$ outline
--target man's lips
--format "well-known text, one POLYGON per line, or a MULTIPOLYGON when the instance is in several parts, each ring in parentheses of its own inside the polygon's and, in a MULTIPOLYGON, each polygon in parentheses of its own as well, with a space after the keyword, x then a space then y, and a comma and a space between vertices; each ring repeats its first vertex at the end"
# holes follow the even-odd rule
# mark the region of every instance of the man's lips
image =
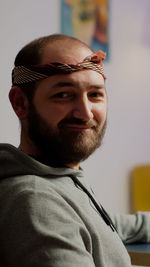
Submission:
POLYGON ((92 128, 93 127, 85 125, 77 124, 65 124, 65 128, 69 128, 75 130, 88 130, 92 128))
POLYGON ((92 129, 97 128, 97 122, 94 120, 90 120, 86 122, 84 122, 78 119, 71 119, 73 120, 69 119, 71 120, 65 120, 60 122, 59 124, 59 128, 66 129, 82 131, 82 130, 86 131, 84 130, 88 130, 92 129))

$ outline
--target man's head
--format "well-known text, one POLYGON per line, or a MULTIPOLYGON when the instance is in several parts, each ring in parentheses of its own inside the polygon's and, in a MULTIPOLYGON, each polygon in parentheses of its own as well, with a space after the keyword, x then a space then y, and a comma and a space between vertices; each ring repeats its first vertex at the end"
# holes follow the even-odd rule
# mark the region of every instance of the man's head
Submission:
MULTIPOLYGON (((88 157, 101 143, 104 132, 106 121, 106 96, 105 85, 103 76, 94 70, 86 69, 67 74, 56 74, 42 80, 36 82, 12 87, 10 94, 10 99, 16 113, 20 119, 22 124, 22 136, 21 147, 24 152, 31 154, 40 154, 48 158, 51 164, 58 166, 73 163, 78 163, 88 157)), ((94 52, 85 44, 76 39, 67 36, 59 35, 52 36, 39 39, 26 46, 17 56, 15 62, 15 66, 24 66, 42 64, 48 64, 52 62, 57 62, 65 64, 71 64, 75 65, 82 61, 94 52)))

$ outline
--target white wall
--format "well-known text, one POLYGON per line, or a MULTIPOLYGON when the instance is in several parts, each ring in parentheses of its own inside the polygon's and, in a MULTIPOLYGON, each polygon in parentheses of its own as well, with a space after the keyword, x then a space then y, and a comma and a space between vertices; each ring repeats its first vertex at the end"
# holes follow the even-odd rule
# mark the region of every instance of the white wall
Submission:
MULTIPOLYGON (((108 125, 107 130, 102 147, 82 165, 85 169, 85 173, 99 199, 108 210, 114 212, 129 212, 129 173, 136 164, 150 162, 150 125, 149 121, 150 107, 150 70, 150 19, 147 21, 150 11, 150 0, 111 0, 110 17, 110 45, 111 49, 110 62, 105 64, 105 71, 108 77, 107 84, 109 109, 108 107, 108 125)), ((11 83, 10 75, 16 53, 27 43, 37 37, 57 32, 59 32, 59 8, 60 0, 28 0, 24 1, 18 0, 0 0, 0 30, 1 34, 0 65, 1 80, 0 93, 0 142, 7 142, 17 146, 19 142, 19 125, 16 117, 12 110, 7 97, 11 83)))

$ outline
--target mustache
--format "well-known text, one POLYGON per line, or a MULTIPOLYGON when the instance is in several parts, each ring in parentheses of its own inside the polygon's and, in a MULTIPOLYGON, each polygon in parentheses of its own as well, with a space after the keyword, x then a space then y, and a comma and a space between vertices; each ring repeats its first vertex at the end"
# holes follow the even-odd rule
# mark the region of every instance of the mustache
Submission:
POLYGON ((75 125, 73 124, 77 125, 81 125, 86 126, 92 128, 92 127, 96 127, 98 124, 96 120, 92 119, 88 121, 85 121, 81 119, 75 118, 65 118, 67 119, 63 119, 60 123, 59 121, 58 127, 60 128, 66 125, 67 124, 72 125, 70 124, 75 125))

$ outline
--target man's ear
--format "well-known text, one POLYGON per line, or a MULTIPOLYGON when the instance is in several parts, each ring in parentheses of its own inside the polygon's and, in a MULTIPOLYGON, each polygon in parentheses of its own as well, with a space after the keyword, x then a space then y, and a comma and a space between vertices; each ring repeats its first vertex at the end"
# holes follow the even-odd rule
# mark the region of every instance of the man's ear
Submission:
POLYGON ((10 91, 9 94, 9 99, 16 114, 19 118, 19 119, 23 119, 22 120, 27 118, 28 112, 28 100, 21 88, 17 86, 13 86, 10 91))

